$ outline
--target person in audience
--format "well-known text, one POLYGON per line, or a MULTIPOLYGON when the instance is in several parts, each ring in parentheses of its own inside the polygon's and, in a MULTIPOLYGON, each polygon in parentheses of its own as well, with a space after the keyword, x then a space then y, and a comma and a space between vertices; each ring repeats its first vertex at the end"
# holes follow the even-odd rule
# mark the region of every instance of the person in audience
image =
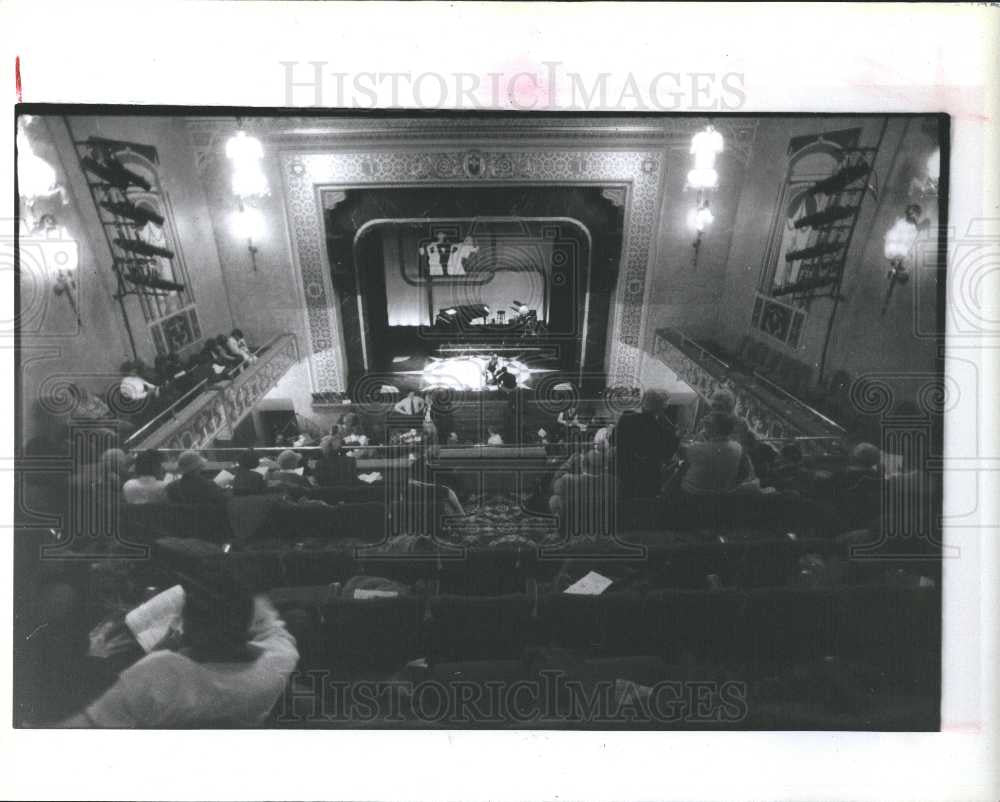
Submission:
POLYGON ((409 416, 423 416, 426 409, 426 403, 422 397, 411 389, 405 397, 394 405, 394 411, 399 414, 409 416))
MULTIPOLYGON (((709 401, 709 412, 731 415, 734 419, 734 436, 746 450, 749 446, 748 437, 750 429, 746 421, 736 414, 737 403, 735 394, 729 389, 722 387, 713 392, 709 401)), ((696 439, 707 439, 707 435, 703 427, 696 439)))
POLYGON ((846 469, 833 475, 834 510, 844 528, 855 528, 869 525, 878 520, 881 512, 882 486, 884 479, 882 453, 878 447, 870 443, 864 442, 858 444, 852 449, 846 469))
POLYGON ((766 483, 780 490, 796 491, 802 493, 806 492, 812 485, 813 475, 803 464, 803 455, 800 447, 794 443, 784 445, 766 477, 766 483))
POLYGON ((267 479, 256 469, 259 467, 260 461, 253 449, 248 449, 240 454, 237 459, 237 463, 232 484, 233 496, 241 496, 259 494, 265 492, 267 488, 267 479))
POLYGON ((557 416, 557 422, 561 428, 563 440, 567 442, 577 442, 587 429, 587 425, 580 419, 577 408, 574 406, 566 410, 561 410, 557 416))
POLYGON ((131 402, 141 402, 156 396, 159 392, 159 388, 141 376, 142 365, 139 360, 123 362, 122 369, 124 374, 119 386, 122 397, 131 402))
POLYGON ((649 390, 642 395, 641 411, 627 410, 622 414, 608 441, 615 450, 618 476, 624 497, 653 497, 659 494, 664 480, 665 469, 674 460, 680 440, 666 414, 668 396, 663 391, 649 390))
POLYGON ((183 634, 179 649, 157 648, 122 672, 112 687, 80 713, 60 723, 64 727, 141 728, 255 727, 265 722, 284 689, 299 660, 297 645, 270 601, 263 595, 254 596, 234 582, 203 582, 192 579, 184 581, 183 634))
POLYGON ((618 499, 618 482, 608 470, 609 466, 608 453, 602 449, 591 449, 580 459, 580 472, 563 474, 554 484, 552 495, 549 500, 549 510, 559 516, 564 524, 572 521, 574 528, 596 535, 610 533, 618 499))
POLYGON ((134 504, 163 503, 167 501, 167 483, 164 479, 165 474, 160 453, 155 450, 146 450, 137 455, 133 468, 134 477, 126 481, 123 486, 122 495, 125 503, 134 504))
POLYGON ((430 455, 429 451, 412 463, 409 477, 402 501, 404 515, 426 519, 428 514, 459 516, 465 515, 464 509, 455 491, 437 480, 433 475, 427 460, 430 455))
POLYGON ((342 442, 339 437, 328 435, 320 441, 321 455, 314 470, 314 477, 318 486, 326 487, 358 482, 357 466, 354 458, 341 454, 342 442))
POLYGON ((487 445, 492 446, 500 446, 504 445, 504 441, 499 431, 496 426, 490 425, 488 428, 488 432, 487 445))
POLYGON ((364 434, 364 432, 359 415, 357 413, 348 411, 342 414, 337 423, 340 435, 345 439, 350 436, 359 436, 364 434))
POLYGON ((299 472, 301 457, 297 452, 287 449, 279 454, 277 461, 277 470, 268 482, 269 487, 281 489, 309 489, 311 485, 308 480, 299 472))
POLYGON ((609 422, 596 430, 593 439, 593 443, 595 447, 600 447, 609 443, 614 429, 614 422, 609 422))
POLYGON ((242 331, 238 328, 234 328, 226 340, 226 347, 229 353, 242 359, 245 364, 254 364, 258 359, 247 344, 242 331))
POLYGON ((220 504, 226 502, 226 495, 216 483, 203 475, 202 471, 207 467, 207 461, 196 451, 185 451, 178 458, 176 468, 179 478, 167 485, 166 491, 168 500, 175 503, 192 504, 220 504))
POLYGON ((741 480, 741 470, 745 465, 742 445, 734 438, 737 423, 733 415, 716 411, 707 415, 703 429, 704 439, 693 442, 684 447, 683 453, 686 467, 681 483, 681 490, 688 495, 714 495, 733 492, 741 480))
POLYGON ((227 347, 227 337, 221 334, 213 339, 209 339, 209 345, 214 358, 218 362, 229 368, 242 364, 243 360, 241 356, 236 354, 230 353, 227 347))

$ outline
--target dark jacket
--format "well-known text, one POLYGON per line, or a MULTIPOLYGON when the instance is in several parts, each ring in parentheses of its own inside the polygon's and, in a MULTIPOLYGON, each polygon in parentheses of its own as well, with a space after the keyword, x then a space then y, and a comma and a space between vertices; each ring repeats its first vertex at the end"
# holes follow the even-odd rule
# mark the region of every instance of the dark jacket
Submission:
POLYGON ((322 457, 317 463, 313 473, 317 485, 323 487, 358 482, 356 460, 352 457, 341 455, 334 455, 329 457, 322 457))
POLYGON ((222 489, 211 480, 198 473, 189 473, 170 483, 166 489, 168 499, 174 503, 195 504, 209 503, 213 504, 226 502, 226 496, 222 489))
POLYGON ((670 421, 665 417, 645 412, 626 411, 621 416, 611 438, 623 493, 630 497, 651 497, 657 495, 661 487, 663 467, 675 457, 679 443, 679 439, 670 421))
POLYGON ((235 472, 232 487, 234 496, 250 495, 264 493, 267 489, 267 482, 261 474, 254 470, 242 468, 238 468, 235 472))

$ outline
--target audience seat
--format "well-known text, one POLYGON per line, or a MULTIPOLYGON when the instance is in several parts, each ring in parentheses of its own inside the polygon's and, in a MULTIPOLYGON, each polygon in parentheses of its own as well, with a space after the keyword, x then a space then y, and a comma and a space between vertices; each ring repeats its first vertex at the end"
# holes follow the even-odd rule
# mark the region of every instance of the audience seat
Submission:
POLYGON ((430 608, 429 634, 429 660, 434 663, 464 660, 513 659, 520 657, 526 643, 531 643, 536 621, 533 598, 524 593, 492 597, 470 597, 443 595, 432 598, 430 608))

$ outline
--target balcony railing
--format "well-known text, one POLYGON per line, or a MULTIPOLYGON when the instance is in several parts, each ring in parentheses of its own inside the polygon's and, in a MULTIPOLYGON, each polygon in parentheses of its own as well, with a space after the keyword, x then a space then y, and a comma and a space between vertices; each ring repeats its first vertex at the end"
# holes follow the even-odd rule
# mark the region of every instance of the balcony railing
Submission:
POLYGON ((259 361, 245 367, 231 380, 216 388, 207 390, 204 383, 193 389, 130 437, 127 447, 147 449, 200 449, 209 446, 213 440, 231 433, 251 412, 255 404, 266 395, 298 360, 298 351, 295 336, 282 333, 257 351, 259 361))

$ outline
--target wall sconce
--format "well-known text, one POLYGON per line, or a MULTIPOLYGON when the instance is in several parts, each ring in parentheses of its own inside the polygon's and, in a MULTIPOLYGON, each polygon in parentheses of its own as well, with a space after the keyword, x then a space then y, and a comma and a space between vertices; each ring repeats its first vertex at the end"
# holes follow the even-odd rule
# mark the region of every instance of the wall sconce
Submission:
POLYGON ((926 161, 924 175, 923 177, 914 177, 911 181, 909 193, 911 200, 925 200, 931 198, 937 198, 940 173, 940 149, 936 148, 929 155, 926 161))
POLYGON ((231 225, 233 233, 238 239, 246 240, 248 252, 250 253, 253 269, 257 271, 256 258, 257 248, 254 244, 254 240, 260 240, 265 232, 265 226, 263 214, 255 207, 246 205, 240 200, 237 209, 231 216, 231 225))
POLYGON ((264 219, 262 213, 254 206, 258 200, 270 194, 268 183, 261 164, 264 154, 262 144, 257 138, 247 135, 242 128, 242 121, 238 119, 239 131, 226 143, 226 155, 232 164, 232 190, 237 199, 238 207, 232 218, 232 228, 237 237, 246 240, 254 271, 257 271, 256 256, 258 250, 253 241, 262 237, 264 230, 264 219))
POLYGON ((697 263, 698 257, 704 231, 714 221, 714 217, 710 209, 707 198, 700 198, 696 207, 689 212, 688 219, 688 223, 691 228, 696 231, 696 236, 692 244, 694 253, 692 261, 694 267, 697 263))
POLYGON ((919 204, 911 204, 906 208, 904 216, 900 217, 886 233, 884 251, 885 257, 889 262, 889 269, 887 276, 889 282, 880 313, 885 314, 896 284, 906 284, 910 278, 906 262, 911 256, 920 232, 929 225, 929 220, 922 219, 923 209, 919 204))
POLYGON ((27 225, 30 230, 37 230, 41 224, 34 219, 34 206, 36 202, 57 192, 62 194, 63 190, 58 183, 55 169, 46 161, 34 153, 27 135, 26 125, 31 122, 32 117, 21 117, 18 121, 18 127, 16 136, 18 193, 28 213, 27 225))
POLYGON ((693 250, 692 266, 696 266, 704 232, 714 219, 709 206, 710 193, 718 186, 719 175, 715 167, 716 156, 724 150, 724 141, 721 133, 710 124, 693 136, 691 141, 690 152, 694 157, 694 167, 688 172, 685 189, 697 190, 696 206, 689 212, 688 225, 697 232, 692 244, 693 250))

